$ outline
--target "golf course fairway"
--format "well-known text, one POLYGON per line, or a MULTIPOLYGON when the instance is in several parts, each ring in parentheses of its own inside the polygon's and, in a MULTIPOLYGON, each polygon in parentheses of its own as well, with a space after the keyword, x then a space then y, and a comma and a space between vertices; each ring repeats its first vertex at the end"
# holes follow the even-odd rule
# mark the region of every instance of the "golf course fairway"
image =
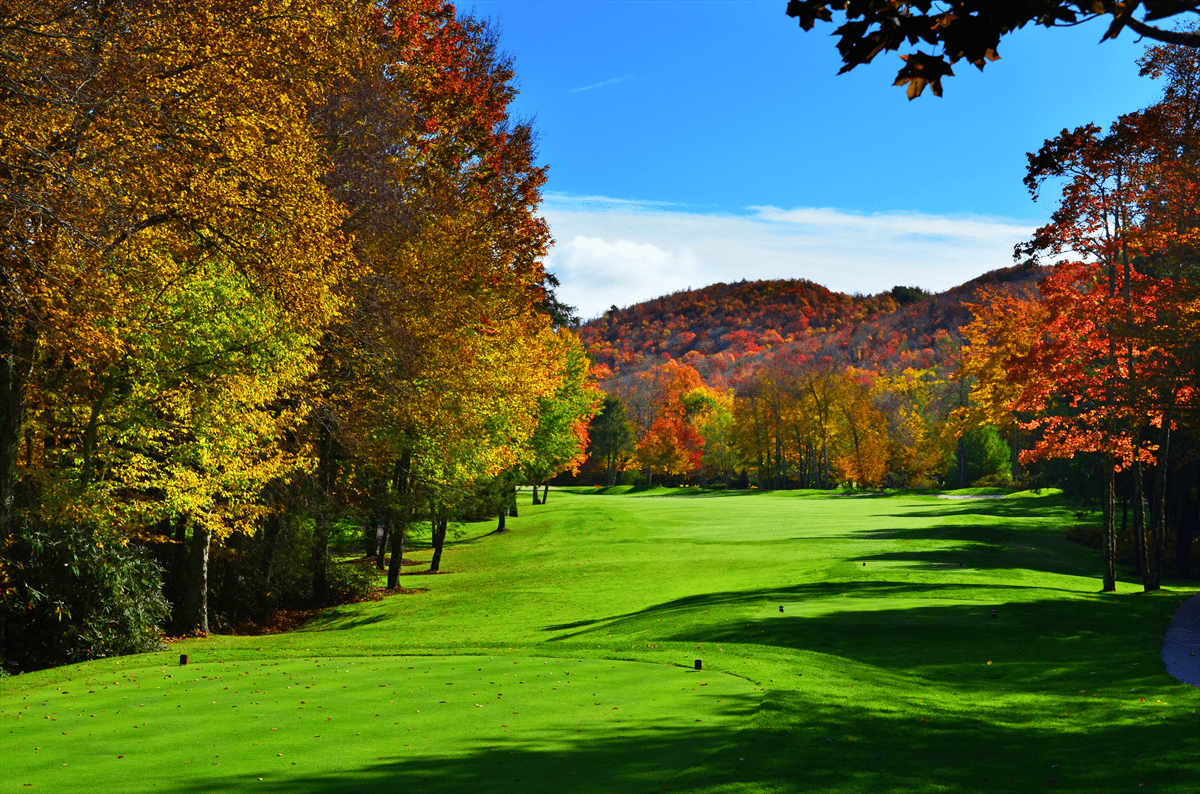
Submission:
MULTIPOLYGON (((1142 594, 1140 581, 1124 576, 1116 594, 1100 594, 1098 553, 1062 537, 1065 526, 1098 522, 1052 493, 1017 493, 1002 499, 953 500, 920 494, 873 495, 796 491, 766 493, 615 489, 607 493, 551 491, 549 505, 523 508, 500 534, 489 524, 467 525, 445 553, 442 576, 404 575, 405 594, 328 610, 293 633, 251 637, 217 636, 175 643, 168 651, 80 664, 0 679, 0 794, 11 792, 920 792, 1031 791, 1048 787, 1090 792, 1158 791, 1192 794, 1200 785, 1200 691, 1166 675, 1158 651, 1172 614, 1198 583, 1167 579, 1162 593, 1142 594)), ((427 561, 431 552, 418 542, 411 558, 427 561)))

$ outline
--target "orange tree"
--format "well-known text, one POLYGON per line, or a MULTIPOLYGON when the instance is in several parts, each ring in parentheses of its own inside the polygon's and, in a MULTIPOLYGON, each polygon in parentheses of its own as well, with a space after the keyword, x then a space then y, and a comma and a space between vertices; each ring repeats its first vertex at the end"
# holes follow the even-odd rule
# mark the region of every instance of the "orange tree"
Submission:
MULTIPOLYGON (((980 396, 994 409, 1008 398, 1008 408, 1029 414, 1022 426, 1040 434, 1024 458, 1071 457, 1081 452, 1099 453, 1105 460, 1104 507, 1105 590, 1115 588, 1114 471, 1130 469, 1134 488, 1134 534, 1148 590, 1158 588, 1165 523, 1158 519, 1146 545, 1142 466, 1156 463, 1158 502, 1165 498, 1167 445, 1173 412, 1191 399, 1186 349, 1163 331, 1173 325, 1188 289, 1186 279, 1169 272, 1171 258, 1190 245, 1187 213, 1169 209, 1169 196, 1187 192, 1180 182, 1192 178, 1195 168, 1181 167, 1179 152, 1191 148, 1189 134, 1162 120, 1180 112, 1170 90, 1163 101, 1145 111, 1121 117, 1105 135, 1094 124, 1063 132, 1032 155, 1026 183, 1035 194, 1046 180, 1063 180, 1062 198, 1050 221, 1022 251, 1080 257, 1060 262, 1042 284, 1043 303, 1034 309, 1017 303, 988 312, 974 332, 1008 339, 969 356, 981 375, 980 396), (995 375, 1002 365, 1007 371, 1004 386, 995 375)), ((1178 88, 1183 71, 1171 81, 1178 88)))
POLYGON ((703 440, 686 419, 687 408, 683 399, 686 392, 704 385, 699 373, 691 366, 670 359, 664 364, 636 374, 617 387, 635 430, 636 462, 647 471, 648 482, 652 481, 654 468, 668 474, 677 475, 689 473, 699 467, 703 440))

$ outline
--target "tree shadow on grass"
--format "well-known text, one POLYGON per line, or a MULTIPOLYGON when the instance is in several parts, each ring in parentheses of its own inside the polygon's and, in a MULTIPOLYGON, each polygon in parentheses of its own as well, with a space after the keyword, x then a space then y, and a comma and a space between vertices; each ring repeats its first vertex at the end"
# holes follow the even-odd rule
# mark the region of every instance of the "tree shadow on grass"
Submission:
POLYGON ((925 504, 910 510, 881 514, 880 518, 944 518, 959 515, 974 515, 991 517, 1036 519, 1047 523, 1059 520, 1053 510, 1066 510, 1072 507, 1060 496, 1049 496, 1040 498, 1026 499, 939 500, 939 505, 925 504))
MULTIPOLYGON (((659 603, 640 610, 574 623, 546 625, 542 631, 561 631, 581 625, 593 625, 607 633, 618 631, 635 631, 644 623, 648 625, 660 619, 731 607, 740 609, 751 606, 767 609, 781 603, 815 601, 831 602, 844 595, 879 598, 944 596, 950 598, 975 590, 1024 592, 1031 588, 1018 584, 977 584, 957 582, 944 584, 900 581, 878 581, 850 582, 818 582, 749 590, 726 591, 697 594, 659 603)), ((555 637, 550 641, 563 641, 577 638, 592 632, 588 630, 555 637)))
POLYGON ((695 497, 730 497, 760 494, 765 492, 754 490, 702 488, 690 488, 684 489, 659 486, 631 486, 617 485, 577 491, 576 495, 587 496, 621 496, 625 495, 636 496, 643 498, 695 497))
POLYGON ((369 792, 537 794, 541 792, 721 792, 744 791, 797 792, 1031 791, 1055 784, 1091 791, 1136 791, 1142 783, 1162 792, 1191 792, 1200 776, 1200 760, 1184 737, 1194 727, 1190 716, 1115 711, 1086 720, 1021 713, 982 714, 972 707, 950 712, 932 707, 891 710, 852 701, 819 702, 799 692, 768 692, 763 703, 730 703, 727 714, 736 717, 736 727, 696 723, 587 726, 575 731, 532 730, 522 733, 484 726, 450 746, 422 756, 395 745, 390 735, 353 738, 352 742, 369 742, 378 760, 359 766, 330 764, 328 772, 274 778, 267 770, 178 783, 172 790, 197 794, 251 789, 258 792, 330 792, 334 794, 369 792))
MULTIPOLYGON (((1137 654, 1154 659, 1174 610, 1187 595, 1181 593, 1102 595, 1088 597, 1020 599, 1021 592, 1045 593, 1053 588, 968 583, 848 582, 807 584, 788 587, 698 595, 662 603, 639 611, 607 618, 581 629, 571 623, 544 627, 544 631, 567 631, 549 639, 551 643, 582 639, 591 635, 622 634, 629 637, 652 633, 658 641, 727 646, 742 644, 833 654, 897 672, 921 670, 930 675, 951 674, 964 684, 999 675, 1033 675, 1043 667, 1091 666, 1137 654), (702 618, 705 609, 720 616, 750 612, 750 616, 707 622, 702 618), (663 626, 691 620, 685 627, 667 631, 663 626), (985 669, 988 659, 1006 666, 985 669)), ((1155 677, 1163 672, 1159 663, 1146 667, 1155 677)))
POLYGON ((1046 528, 1021 529, 1002 527, 952 524, 940 524, 909 529, 863 530, 852 533, 852 537, 874 540, 917 541, 950 541, 964 544, 956 548, 887 551, 850 558, 855 562, 890 562, 911 561, 914 567, 993 569, 1026 569, 1039 572, 1099 578, 1102 571, 1099 552, 1079 546, 1066 538, 1057 530, 1046 528))

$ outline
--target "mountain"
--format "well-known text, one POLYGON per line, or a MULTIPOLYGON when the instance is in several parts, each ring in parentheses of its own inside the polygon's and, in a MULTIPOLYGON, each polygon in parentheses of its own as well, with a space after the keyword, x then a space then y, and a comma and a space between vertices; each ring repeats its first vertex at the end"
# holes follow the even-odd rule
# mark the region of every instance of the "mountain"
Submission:
POLYGON ((615 308, 581 326, 579 332, 604 377, 604 366, 618 377, 674 358, 695 368, 712 387, 734 386, 767 361, 779 356, 830 358, 835 361, 883 371, 947 366, 960 346, 959 328, 971 320, 969 304, 981 302, 990 290, 1033 296, 1047 269, 1031 265, 1020 265, 988 273, 947 291, 932 295, 917 288, 899 287, 870 297, 835 292, 807 280, 744 281, 682 291, 621 309, 615 308))

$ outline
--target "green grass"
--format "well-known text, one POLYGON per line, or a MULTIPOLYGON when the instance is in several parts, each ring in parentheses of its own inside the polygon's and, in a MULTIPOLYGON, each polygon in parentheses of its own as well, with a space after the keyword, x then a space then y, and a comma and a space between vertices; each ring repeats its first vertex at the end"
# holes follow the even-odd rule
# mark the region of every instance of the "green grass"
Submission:
POLYGON ((1020 499, 949 501, 918 493, 884 496, 807 492, 732 494, 657 488, 622 495, 556 492, 546 507, 525 507, 503 535, 475 525, 446 551, 442 576, 405 575, 404 586, 424 591, 332 610, 297 633, 258 638, 220 637, 178 643, 170 651, 38 672, 0 681, 0 791, 519 792, 824 792, 1027 791, 1052 786, 1088 792, 1193 792, 1200 777, 1200 692, 1165 675, 1157 652, 1173 611, 1196 585, 1167 581, 1168 592, 1148 596, 1129 578, 1115 595, 1100 595, 1096 553, 1063 539, 1060 528, 1078 521, 1056 494, 1022 494, 1020 499))

